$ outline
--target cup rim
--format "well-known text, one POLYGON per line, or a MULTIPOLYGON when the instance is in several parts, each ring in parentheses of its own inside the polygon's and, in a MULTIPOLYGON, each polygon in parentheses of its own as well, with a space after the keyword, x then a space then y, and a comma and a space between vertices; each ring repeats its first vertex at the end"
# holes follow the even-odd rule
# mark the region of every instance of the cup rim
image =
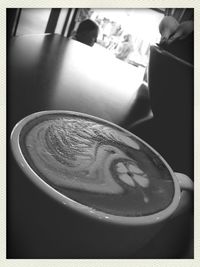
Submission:
POLYGON ((166 219, 171 216, 178 206, 180 200, 181 194, 180 186, 178 180, 175 175, 171 168, 165 160, 158 152, 142 139, 125 129, 113 123, 101 118, 87 114, 74 111, 60 110, 51 110, 47 111, 40 111, 29 115, 24 118, 17 123, 14 127, 11 133, 10 139, 11 147, 14 157, 18 164, 29 179, 38 187, 48 195, 53 198, 64 206, 90 217, 104 222, 117 224, 120 225, 128 225, 133 226, 154 224, 162 221, 166 219), (25 159, 21 150, 19 140, 20 133, 22 129, 29 121, 37 118, 43 115, 54 114, 58 114, 62 114, 75 115, 86 118, 90 119, 94 119, 102 123, 106 123, 127 133, 132 135, 142 143, 146 146, 160 158, 165 165, 169 171, 173 180, 174 184, 174 194, 173 198, 171 202, 167 208, 153 214, 143 216, 135 217, 131 217, 121 216, 115 215, 100 211, 82 204, 64 195, 55 189, 42 179, 31 167, 25 159))

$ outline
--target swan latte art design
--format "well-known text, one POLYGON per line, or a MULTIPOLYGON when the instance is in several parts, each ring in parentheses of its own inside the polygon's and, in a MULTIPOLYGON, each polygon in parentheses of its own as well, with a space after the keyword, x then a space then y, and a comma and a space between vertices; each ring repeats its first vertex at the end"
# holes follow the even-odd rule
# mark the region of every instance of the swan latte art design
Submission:
POLYGON ((24 156, 31 168, 47 183, 61 193, 72 199, 95 209, 117 215, 130 216, 142 216, 151 214, 159 211, 165 208, 171 203, 174 193, 174 188, 172 178, 167 168, 158 156, 129 132, 103 121, 85 116, 76 114, 69 114, 60 113, 56 114, 50 114, 41 116, 30 121, 22 130, 20 136, 20 146, 24 156))

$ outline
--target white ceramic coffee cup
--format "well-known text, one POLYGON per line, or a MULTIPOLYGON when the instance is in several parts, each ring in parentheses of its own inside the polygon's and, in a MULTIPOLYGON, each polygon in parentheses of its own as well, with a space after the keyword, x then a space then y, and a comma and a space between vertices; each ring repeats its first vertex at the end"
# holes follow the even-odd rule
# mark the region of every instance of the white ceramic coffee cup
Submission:
MULTIPOLYGON (((68 237, 66 241, 71 243, 70 247, 77 250, 77 257, 84 255, 90 258, 113 258, 120 255, 125 256, 129 253, 133 253, 144 246, 161 228, 163 225, 170 217, 175 216, 182 212, 187 205, 188 199, 184 197, 184 191, 193 191, 193 183, 188 176, 178 173, 176 175, 167 163, 158 152, 157 152, 140 138, 133 136, 154 152, 162 161, 168 169, 173 180, 175 193, 171 204, 165 209, 159 212, 150 215, 135 217, 118 216, 106 213, 81 204, 67 197, 56 190, 48 184, 34 172, 25 159, 25 158, 20 147, 19 138, 21 130, 29 121, 46 114, 75 114, 81 117, 94 119, 97 121, 104 124, 105 120, 89 115, 68 111, 56 111, 44 111, 32 114, 26 117, 16 124, 11 135, 11 145, 14 156, 17 162, 27 177, 29 179, 40 189, 63 206, 66 214, 66 226, 71 220, 70 229, 68 227, 64 230, 68 237), (80 220, 80 227, 83 227, 81 234, 76 234, 76 229, 73 229, 73 220, 80 220), (96 242, 91 243, 91 238, 95 238, 96 242), (86 225, 92 225, 92 229, 88 229, 86 225), (70 216, 67 216, 67 212, 69 212, 70 216)), ((106 123, 125 132, 131 134, 128 131, 110 122, 106 121, 106 123)), ((66 258, 71 258, 70 254, 69 247, 66 252, 66 258)))

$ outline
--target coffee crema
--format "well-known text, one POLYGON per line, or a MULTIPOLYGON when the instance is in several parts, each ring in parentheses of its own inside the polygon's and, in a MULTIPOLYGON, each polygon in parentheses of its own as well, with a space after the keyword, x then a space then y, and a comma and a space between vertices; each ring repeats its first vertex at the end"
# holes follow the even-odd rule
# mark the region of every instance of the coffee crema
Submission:
POLYGON ((101 211, 111 214, 123 216, 140 216, 149 215, 160 211, 166 208, 172 201, 174 194, 174 184, 170 172, 158 155, 151 150, 130 133, 122 129, 103 121, 85 116, 76 114, 56 113, 58 114, 46 114, 36 118, 31 121, 24 126, 20 134, 20 145, 23 155, 30 166, 45 182, 64 195, 80 203, 101 211))

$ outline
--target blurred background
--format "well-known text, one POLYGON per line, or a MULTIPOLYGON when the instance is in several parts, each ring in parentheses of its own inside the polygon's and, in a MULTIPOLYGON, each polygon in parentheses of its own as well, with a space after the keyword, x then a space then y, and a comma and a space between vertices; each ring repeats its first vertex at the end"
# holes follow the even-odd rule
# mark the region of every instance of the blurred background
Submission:
POLYGON ((62 8, 34 9, 21 8, 17 9, 7 9, 7 34, 8 38, 15 36, 34 34, 57 34, 69 38, 73 38, 80 23, 84 20, 89 18, 97 23, 100 31, 95 46, 96 47, 108 50, 111 55, 115 56, 139 69, 142 78, 149 59, 150 46, 159 42, 160 38, 159 25, 164 16, 171 15, 176 18, 179 22, 189 19, 193 11, 192 9, 176 8, 177 9, 167 8, 115 9, 67 8, 62 8), (128 35, 128 39, 130 50, 126 56, 118 56, 117 52, 124 41, 124 36, 128 35))

